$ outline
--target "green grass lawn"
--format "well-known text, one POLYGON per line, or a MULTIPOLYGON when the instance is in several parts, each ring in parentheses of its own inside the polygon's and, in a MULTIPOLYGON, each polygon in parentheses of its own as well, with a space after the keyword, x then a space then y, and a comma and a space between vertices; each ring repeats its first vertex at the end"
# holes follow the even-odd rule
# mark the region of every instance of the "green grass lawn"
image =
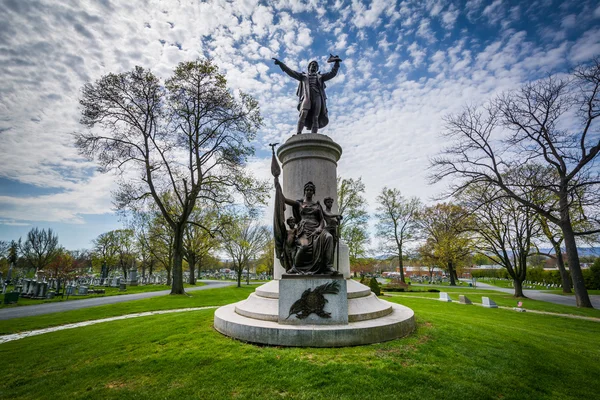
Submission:
MULTIPOLYGON (((53 299, 47 299, 39 300, 20 297, 16 304, 9 304, 7 305, 3 303, 4 295, 0 293, 0 308, 26 306, 47 303, 67 301, 101 297, 150 292, 166 290, 170 290, 172 286, 166 285, 141 285, 137 286, 127 286, 127 290, 123 291, 115 287, 93 286, 89 287, 92 289, 104 289, 106 294, 74 295, 60 297, 56 297, 53 299)), ((198 281, 196 285, 184 284, 184 288, 199 286, 204 286, 205 284, 198 281)))
MULTIPOLYGON (((0 358, 5 366, 0 384, 0 398, 21 399, 54 398, 87 399, 229 399, 338 399, 593 399, 600 390, 600 341, 600 323, 589 321, 440 302, 419 298, 425 293, 409 293, 407 297, 385 297, 412 308, 417 318, 417 331, 408 338, 375 345, 335 349, 263 347, 239 342, 221 335, 212 328, 214 310, 161 315, 112 322, 32 337, 0 345, 0 358)), ((154 309, 179 308, 223 304, 245 298, 253 289, 230 287, 196 292, 189 296, 169 296, 97 308, 89 317, 95 318, 154 309)), ((19 327, 49 324, 48 315, 26 319, 2 321, 2 331, 14 331, 19 327)), ((87 317, 72 311, 64 313, 68 322, 87 317)), ((486 291, 491 298, 495 292, 486 291)), ((79 310, 86 313, 94 309, 79 310)))

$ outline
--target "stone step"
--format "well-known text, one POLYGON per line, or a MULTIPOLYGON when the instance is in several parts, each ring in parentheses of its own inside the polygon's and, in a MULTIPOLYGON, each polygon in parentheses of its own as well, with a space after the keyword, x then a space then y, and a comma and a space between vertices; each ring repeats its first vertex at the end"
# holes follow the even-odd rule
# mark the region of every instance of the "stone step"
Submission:
POLYGON ((270 298, 259 296, 255 293, 252 293, 247 299, 235 304, 235 312, 243 316, 264 321, 273 321, 277 322, 279 313, 278 310, 278 298, 270 298))
POLYGON ((349 322, 353 322, 362 321, 379 318, 389 314, 393 311, 391 303, 380 300, 375 294, 371 293, 369 296, 357 298, 348 299, 348 318, 349 322))
MULTIPOLYGON (((380 300, 377 296, 372 293, 365 297, 352 298, 348 300, 348 320, 352 322, 368 320, 382 317, 392 312, 391 303, 380 300)), ((245 300, 235 304, 235 312, 246 317, 266 321, 278 321, 278 299, 264 297, 253 293, 245 300)))
POLYGON ((410 308, 393 303, 389 303, 393 311, 387 315, 379 318, 363 321, 351 322, 346 325, 285 325, 272 321, 259 320, 238 314, 235 310, 239 307, 240 303, 220 307, 215 313, 214 326, 217 331, 225 335, 247 342, 279 346, 318 347, 337 347, 361 345, 382 342, 403 337, 411 333, 415 328, 414 312, 410 308))

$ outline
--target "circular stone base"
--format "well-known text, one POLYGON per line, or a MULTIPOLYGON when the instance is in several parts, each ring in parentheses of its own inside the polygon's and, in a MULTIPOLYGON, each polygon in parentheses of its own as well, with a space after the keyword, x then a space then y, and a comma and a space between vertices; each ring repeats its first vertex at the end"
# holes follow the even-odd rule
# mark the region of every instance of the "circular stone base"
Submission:
POLYGON ((387 341, 403 337, 411 333, 415 328, 414 312, 409 308, 398 304, 385 302, 391 306, 392 312, 382 317, 363 321, 351 322, 347 325, 281 325, 276 322, 254 319, 237 314, 235 310, 238 303, 223 306, 216 310, 214 320, 214 326, 217 331, 233 338, 247 342, 278 346, 305 347, 341 347, 370 344, 387 341))

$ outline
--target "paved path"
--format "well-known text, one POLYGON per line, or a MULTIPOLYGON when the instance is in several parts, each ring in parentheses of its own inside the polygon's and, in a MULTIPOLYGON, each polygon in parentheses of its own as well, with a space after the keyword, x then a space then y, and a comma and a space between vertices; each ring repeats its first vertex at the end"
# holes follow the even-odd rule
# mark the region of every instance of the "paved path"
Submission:
MULTIPOLYGON (((23 317, 33 316, 73 310, 123 302, 161 296, 169 294, 171 290, 161 290, 163 291, 148 292, 124 295, 119 295, 67 301, 49 303, 27 306, 20 306, 12 308, 6 308, 0 309, 0 320, 4 320, 23 317)), ((202 286, 186 288, 185 291, 193 291, 220 288, 233 285, 236 282, 224 281, 218 281, 202 280, 206 285, 202 286)))
MULTIPOLYGON (((571 296, 548 293, 538 290, 524 289, 523 292, 525 296, 531 299, 549 302, 551 303, 570 306, 576 306, 576 299, 574 295, 571 296)), ((514 289, 508 288, 502 288, 481 282, 476 282, 476 289, 493 290, 509 294, 514 294, 514 289)), ((600 295, 589 295, 594 308, 600 308, 600 295)))

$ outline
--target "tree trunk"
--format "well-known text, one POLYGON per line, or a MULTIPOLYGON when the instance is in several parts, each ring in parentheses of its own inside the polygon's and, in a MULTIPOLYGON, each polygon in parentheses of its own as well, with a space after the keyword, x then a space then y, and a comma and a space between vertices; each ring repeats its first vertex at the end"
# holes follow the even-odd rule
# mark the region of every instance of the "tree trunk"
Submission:
POLYGON ((524 295, 522 285, 522 281, 517 278, 513 278, 514 289, 515 293, 514 292, 514 297, 519 298, 525 298, 526 296, 524 295))
POLYGON ((178 294, 185 294, 183 283, 183 250, 184 252, 183 242, 184 224, 178 224, 175 228, 174 236, 173 249, 173 267, 172 265, 173 277, 171 295, 178 294))
POLYGON ((555 251, 557 258, 557 266, 559 270, 561 278, 561 282, 563 293, 568 294, 572 293, 571 288, 571 283, 569 278, 569 274, 565 267, 562 252, 559 246, 555 246, 555 251))
POLYGON ((402 251, 399 247, 398 255, 399 259, 400 279, 402 283, 405 283, 405 279, 403 265, 402 255, 402 251))
POLYGON ((203 256, 201 256, 196 260, 197 270, 197 277, 200 278, 200 274, 202 269, 203 263, 203 256))
POLYGON ((191 253, 188 258, 189 266, 189 273, 190 271, 189 278, 189 284, 191 285, 195 285, 196 283, 195 273, 196 255, 195 253, 191 252, 191 253))
POLYGON ((570 219, 567 205, 563 207, 563 202, 561 198, 561 227, 563 234, 569 268, 575 293, 577 305, 579 307, 593 308, 593 306, 588 295, 580 265, 575 237, 570 219))
POLYGON ((237 279, 237 286, 238 288, 241 287, 241 280, 242 270, 242 266, 238 263, 237 267, 234 263, 234 267, 236 271, 237 279))
POLYGON ((456 286, 455 274, 454 271, 453 264, 450 260, 448 263, 448 267, 450 278, 450 286, 456 286))

